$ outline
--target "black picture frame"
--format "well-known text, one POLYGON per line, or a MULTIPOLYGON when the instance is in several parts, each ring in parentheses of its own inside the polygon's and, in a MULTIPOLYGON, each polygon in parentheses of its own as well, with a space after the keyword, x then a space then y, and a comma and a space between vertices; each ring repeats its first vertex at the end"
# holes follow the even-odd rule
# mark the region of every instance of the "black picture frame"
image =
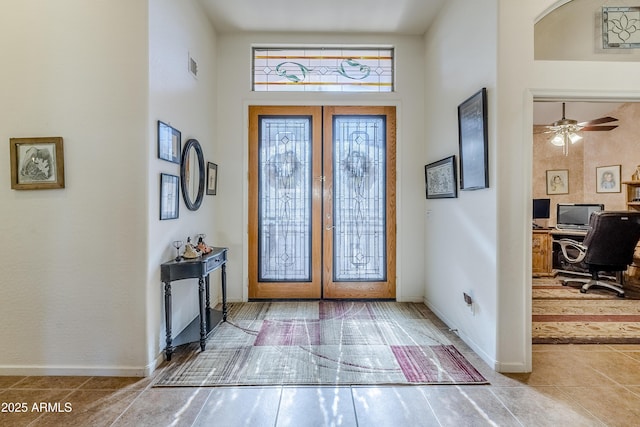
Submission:
POLYGON ((159 158, 173 163, 180 164, 181 146, 181 132, 173 127, 161 121, 158 121, 157 126, 158 159, 159 158))
POLYGON ((179 177, 175 175, 161 173, 160 176, 160 220, 177 219, 179 216, 179 200, 180 196, 179 177))
POLYGON ((217 174, 218 165, 211 162, 207 162, 207 178, 206 195, 216 195, 217 191, 217 180, 218 172, 217 174))
POLYGON ((426 199, 457 198, 457 181, 456 156, 453 155, 437 161, 425 165, 425 175, 426 199))
POLYGON ((489 187, 488 160, 488 128, 487 105, 487 88, 482 88, 458 106, 459 155, 460 159, 460 190, 477 190, 489 187))

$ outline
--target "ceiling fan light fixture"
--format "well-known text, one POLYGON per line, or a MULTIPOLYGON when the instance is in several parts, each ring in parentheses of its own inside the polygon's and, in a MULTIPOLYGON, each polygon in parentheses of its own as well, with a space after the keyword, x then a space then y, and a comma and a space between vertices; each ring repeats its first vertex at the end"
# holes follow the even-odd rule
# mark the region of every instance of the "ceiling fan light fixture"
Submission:
POLYGON ((582 136, 579 135, 575 133, 570 133, 568 136, 568 137, 572 144, 574 144, 582 139, 582 136))
POLYGON ((564 146, 565 142, 564 141, 564 137, 562 133, 560 132, 556 134, 555 135, 550 141, 551 143, 552 144, 556 146, 564 146))
POLYGON ((617 122, 616 118, 608 116, 595 119, 585 122, 579 122, 573 119, 567 119, 565 115, 565 103, 562 101, 562 118, 545 127, 549 131, 536 132, 534 127, 534 133, 547 133, 553 135, 548 141, 555 146, 562 147, 564 156, 568 155, 569 148, 569 143, 574 144, 581 140, 582 136, 577 132, 586 131, 608 131, 617 128, 617 125, 597 126, 606 123, 617 122))

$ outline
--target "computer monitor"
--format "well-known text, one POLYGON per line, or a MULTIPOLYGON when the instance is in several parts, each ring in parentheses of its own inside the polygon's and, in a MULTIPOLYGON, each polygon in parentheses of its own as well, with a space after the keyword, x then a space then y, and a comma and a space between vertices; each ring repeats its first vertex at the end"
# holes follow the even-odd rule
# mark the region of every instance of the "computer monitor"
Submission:
POLYGON ((542 199, 533 199, 533 210, 532 217, 535 221, 535 219, 546 219, 550 218, 550 198, 542 199))
POLYGON ((604 204, 566 204, 558 203, 557 207, 556 226, 559 228, 588 227, 590 217, 593 212, 604 210, 604 204))

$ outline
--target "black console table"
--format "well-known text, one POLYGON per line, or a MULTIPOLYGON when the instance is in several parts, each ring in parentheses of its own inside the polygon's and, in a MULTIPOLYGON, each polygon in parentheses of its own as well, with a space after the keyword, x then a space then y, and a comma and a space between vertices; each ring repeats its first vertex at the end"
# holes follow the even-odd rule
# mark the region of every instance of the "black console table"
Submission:
POLYGON ((170 360, 175 346, 200 340, 201 351, 205 351, 206 339, 213 329, 222 321, 226 321, 227 314, 226 293, 226 272, 227 248, 212 248, 212 252, 194 259, 186 259, 174 260, 161 264, 161 280, 164 285, 165 313, 166 327, 166 360, 170 360), (198 277, 199 303, 199 314, 176 338, 172 338, 172 306, 171 281, 198 277), (221 267, 222 307, 222 313, 210 307, 210 285, 209 274, 221 267))

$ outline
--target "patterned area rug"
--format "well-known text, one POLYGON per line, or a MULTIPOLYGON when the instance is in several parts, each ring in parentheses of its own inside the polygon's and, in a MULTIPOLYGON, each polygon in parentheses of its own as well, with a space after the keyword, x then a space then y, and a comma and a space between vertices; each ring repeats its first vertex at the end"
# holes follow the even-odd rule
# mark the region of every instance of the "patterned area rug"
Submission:
POLYGON ((559 278, 553 279, 533 279, 532 322, 532 342, 536 344, 557 343, 590 344, 640 344, 640 301, 636 299, 617 297, 614 292, 592 288, 585 294, 581 294, 579 285, 562 286, 559 278))
POLYGON ((201 352, 198 345, 191 344, 180 348, 155 382, 153 386, 220 386, 243 385, 365 385, 388 384, 486 384, 487 380, 468 362, 447 337, 447 332, 434 324, 439 322, 424 304, 385 302, 356 302, 312 301, 308 302, 255 302, 230 304, 228 321, 219 325, 208 339, 206 351, 201 352))

